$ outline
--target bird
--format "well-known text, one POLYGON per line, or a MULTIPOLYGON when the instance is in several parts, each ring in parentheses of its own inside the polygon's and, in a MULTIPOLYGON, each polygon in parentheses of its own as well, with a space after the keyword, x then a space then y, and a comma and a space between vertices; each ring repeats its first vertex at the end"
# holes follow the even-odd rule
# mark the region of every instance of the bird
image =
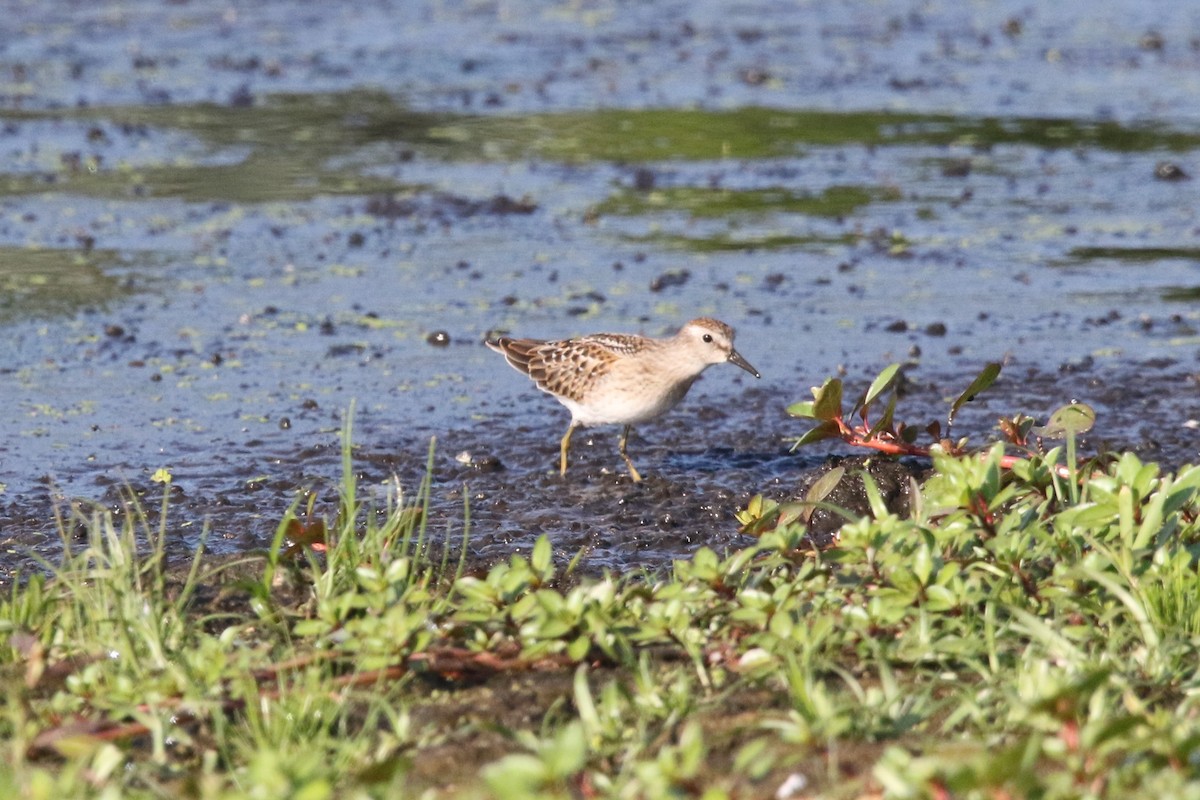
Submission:
POLYGON ((571 412, 571 421, 560 443, 560 476, 566 476, 570 439, 577 428, 613 424, 624 425, 618 448, 634 483, 643 480, 627 453, 627 441, 633 426, 658 417, 676 406, 707 367, 728 362, 761 379, 761 375, 734 347, 735 329, 718 320, 704 316, 687 322, 673 337, 659 338, 617 333, 598 333, 561 340, 542 340, 502 336, 484 342, 489 348, 503 355, 510 366, 531 378, 539 389, 553 396, 571 412))

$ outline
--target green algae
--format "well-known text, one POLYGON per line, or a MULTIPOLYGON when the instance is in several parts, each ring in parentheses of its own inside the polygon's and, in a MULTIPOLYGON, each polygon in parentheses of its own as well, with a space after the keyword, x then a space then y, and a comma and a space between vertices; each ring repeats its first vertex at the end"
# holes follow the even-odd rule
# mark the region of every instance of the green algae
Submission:
MULTIPOLYGON (((124 199, 146 195, 249 202, 305 200, 319 194, 360 194, 413 189, 391 177, 367 176, 372 168, 391 168, 413 157, 462 162, 512 162, 531 159, 573 163, 606 162, 632 163, 797 157, 813 147, 964 146, 985 149, 1002 143, 1055 149, 1080 147, 1123 152, 1181 151, 1200 147, 1200 134, 1151 123, 1134 125, 1053 118, 1001 118, 872 111, 838 111, 752 107, 728 110, 683 109, 593 110, 520 115, 466 115, 415 111, 385 92, 361 90, 332 94, 283 94, 263 97, 253 104, 226 106, 211 104, 93 107, 0 113, 0 120, 77 119, 105 121, 123 130, 166 129, 188 133, 203 142, 210 155, 181 160, 166 148, 141 167, 92 161, 96 169, 0 176, 0 186, 12 194, 55 192, 124 199)), ((697 198, 667 195, 666 203, 695 201, 691 213, 719 213, 779 205, 803 213, 836 215, 865 201, 854 187, 840 187, 835 194, 809 198, 783 193, 697 198)))
POLYGON ((1166 302, 1193 302, 1200 301, 1200 286, 1192 286, 1190 287, 1175 287, 1168 289, 1162 293, 1162 299, 1166 302))
POLYGON ((651 234, 622 236, 623 240, 630 243, 651 244, 664 248, 679 249, 697 253, 708 253, 738 251, 802 249, 826 249, 832 246, 854 245, 862 237, 852 233, 834 236, 782 234, 739 237, 724 233, 707 236, 688 236, 657 232, 651 234))
POLYGON ((353 170, 314 170, 293 157, 256 151, 239 164, 169 164, 132 168, 56 174, 48 178, 26 175, 0 177, 0 190, 9 195, 26 195, 52 192, 91 197, 132 200, 169 197, 192 202, 214 201, 252 203, 305 201, 321 195, 360 195, 382 193, 407 193, 421 188, 363 175, 353 170))
POLYGON ((758 216, 773 213, 790 213, 832 218, 844 216, 875 201, 900 199, 896 189, 853 186, 833 186, 816 193, 794 191, 782 188, 739 190, 679 186, 649 191, 623 190, 593 207, 592 212, 598 215, 635 216, 660 211, 681 211, 698 218, 720 218, 738 215, 758 216))
POLYGON ((1133 263, 1142 263, 1169 260, 1179 260, 1200 261, 1200 248, 1178 247, 1130 247, 1088 246, 1071 248, 1066 254, 1069 259, 1081 261, 1110 260, 1133 263))
POLYGON ((15 247, 0 247, 0 324, 19 318, 53 317, 72 313, 83 307, 102 306, 116 299, 130 294, 132 290, 108 270, 125 262, 117 252, 109 250, 38 249, 15 247))
POLYGON ((454 143, 447 151, 459 153, 473 145, 477 152, 504 159, 535 157, 554 160, 642 162, 664 160, 693 160, 774 158, 801 154, 804 148, 831 146, 955 145, 986 147, 1004 144, 1020 144, 1054 149, 1083 146, 1123 152, 1155 150, 1182 151, 1200 146, 1200 135, 1153 124, 1123 126, 1115 122, 1095 122, 1064 119, 975 117, 872 111, 786 110, 758 107, 729 110, 673 109, 605 110, 519 116, 465 117, 455 123, 445 122, 433 135, 454 143))

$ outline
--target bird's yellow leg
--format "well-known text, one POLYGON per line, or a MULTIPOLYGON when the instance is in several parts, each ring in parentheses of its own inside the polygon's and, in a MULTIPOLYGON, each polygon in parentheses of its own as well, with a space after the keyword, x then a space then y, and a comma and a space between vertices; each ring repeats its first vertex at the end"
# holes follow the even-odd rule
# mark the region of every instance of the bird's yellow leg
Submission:
POLYGON ((560 475, 565 477, 567 466, 568 450, 571 437, 577 425, 573 421, 568 428, 560 443, 560 475))
POLYGON ((631 477, 634 482, 641 482, 642 478, 634 466, 626 451, 629 433, 631 432, 632 426, 626 425, 620 438, 619 443, 619 450, 620 454, 627 464, 631 477))

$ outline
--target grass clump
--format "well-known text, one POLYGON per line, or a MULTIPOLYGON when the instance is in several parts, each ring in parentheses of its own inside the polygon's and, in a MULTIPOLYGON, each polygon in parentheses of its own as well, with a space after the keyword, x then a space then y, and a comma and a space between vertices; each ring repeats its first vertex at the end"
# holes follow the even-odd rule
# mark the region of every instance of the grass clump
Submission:
POLYGON ((347 445, 340 514, 327 526, 325 554, 286 546, 287 524, 269 554, 216 565, 204 559, 170 569, 163 558, 164 527, 98 513, 87 521, 87 543, 67 555, 50 578, 31 576, 0 602, 5 695, 0 790, 5 796, 360 797, 707 797, 788 796, 1007 797, 1200 796, 1200 684, 1194 667, 1200 657, 1200 466, 1169 475, 1129 454, 1064 480, 1061 449, 1013 461, 999 445, 982 458, 939 455, 909 519, 895 516, 877 502, 874 515, 846 524, 835 547, 814 552, 799 522, 785 522, 741 550, 721 555, 705 547, 658 575, 577 577, 557 561, 550 540, 490 568, 469 569, 465 551, 432 543, 424 528, 425 485, 410 504, 393 497, 379 515, 357 498, 347 445))

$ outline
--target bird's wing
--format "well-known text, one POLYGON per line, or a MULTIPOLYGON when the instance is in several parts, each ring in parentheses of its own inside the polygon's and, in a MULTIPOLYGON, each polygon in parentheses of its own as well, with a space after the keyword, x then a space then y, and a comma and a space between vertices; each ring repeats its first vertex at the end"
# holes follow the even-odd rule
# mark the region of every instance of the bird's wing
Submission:
POLYGON ((516 339, 509 337, 500 337, 496 340, 484 342, 488 347, 504 356, 509 365, 528 376, 530 370, 530 364, 534 350, 541 346, 549 343, 542 340, 526 339, 516 339))
POLYGON ((540 389, 556 396, 580 402, 586 389, 609 371, 612 365, 622 357, 638 351, 641 347, 639 338, 617 334, 597 334, 568 340, 548 341, 502 337, 488 346, 504 355, 510 365, 529 376, 540 389))

